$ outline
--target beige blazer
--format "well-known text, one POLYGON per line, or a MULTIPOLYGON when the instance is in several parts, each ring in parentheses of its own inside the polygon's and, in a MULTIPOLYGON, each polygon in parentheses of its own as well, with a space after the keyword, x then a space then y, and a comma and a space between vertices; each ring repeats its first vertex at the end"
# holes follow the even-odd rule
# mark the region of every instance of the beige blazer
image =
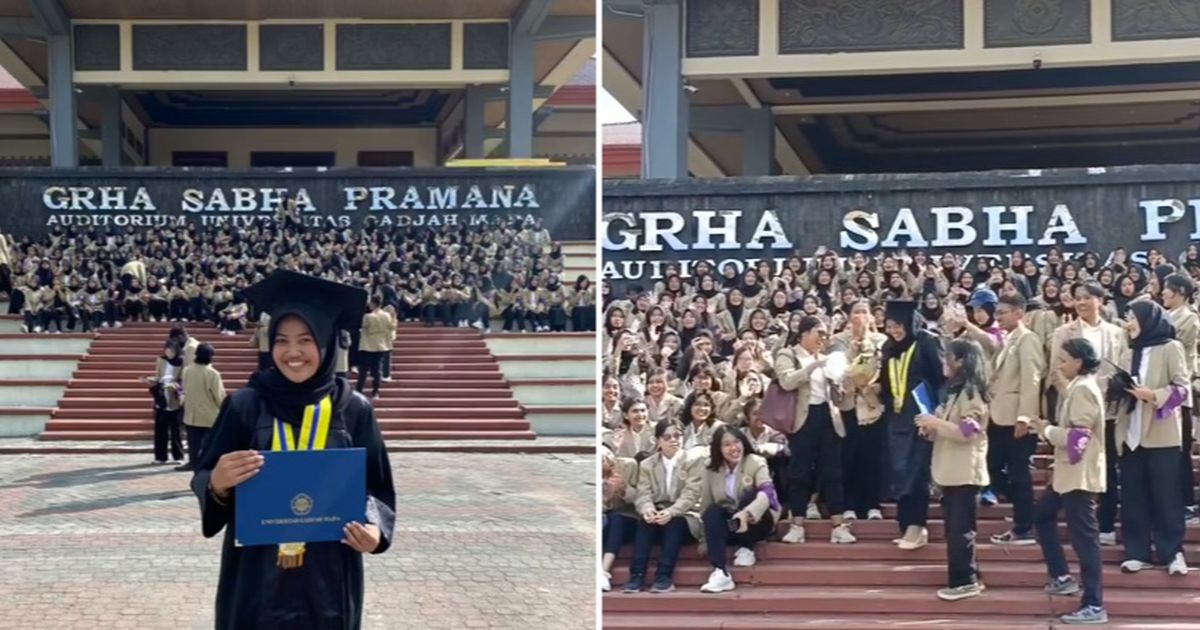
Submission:
POLYGON ((689 458, 687 453, 681 449, 676 455, 674 474, 670 484, 667 483, 667 473, 665 459, 661 453, 652 454, 640 463, 635 504, 638 513, 643 514, 652 510, 666 510, 674 517, 682 517, 690 514, 695 517, 703 479, 703 459, 689 458))
POLYGON ((638 475, 638 462, 632 459, 617 457, 614 462, 614 468, 623 484, 623 491, 619 496, 613 497, 609 500, 604 502, 604 511, 611 511, 627 516, 636 517, 636 511, 634 505, 636 499, 638 475))
POLYGON ((183 423, 188 426, 210 428, 214 426, 220 407, 226 396, 226 392, 220 373, 210 365, 193 364, 184 368, 182 379, 185 394, 183 423))
MULTIPOLYGON (((729 497, 726 492, 725 479, 727 472, 723 465, 716 471, 709 470, 706 466, 703 470, 704 475, 701 491, 701 502, 699 513, 703 514, 709 505, 717 505, 731 512, 738 512, 738 499, 749 491, 771 483, 769 468, 765 459, 755 454, 746 454, 733 472, 736 476, 734 491, 734 497, 729 497)), ((760 521, 769 510, 777 521, 781 510, 772 510, 766 493, 759 489, 754 499, 744 508, 750 515, 753 522, 760 521)))
POLYGON ((839 398, 838 409, 844 412, 852 410, 856 412, 856 418, 859 425, 873 424, 882 416, 884 408, 880 396, 881 392, 879 383, 880 367, 882 363, 881 350, 886 340, 886 335, 869 330, 862 340, 855 340, 848 330, 833 336, 830 347, 835 351, 842 351, 847 355, 848 368, 842 387, 842 394, 839 398))
MULTIPOLYGON (((810 378, 820 356, 810 354, 803 348, 798 346, 781 350, 775 357, 775 370, 780 387, 787 391, 797 392, 796 413, 792 433, 798 432, 806 421, 809 408, 810 378)), ((834 385, 830 384, 828 401, 835 431, 838 436, 845 437, 845 430, 841 414, 835 403, 836 394, 834 385)))
POLYGON ((703 424, 697 429, 694 422, 686 422, 683 426, 683 438, 681 443, 684 448, 703 447, 707 449, 711 444, 713 435, 717 429, 726 423, 714 418, 710 424, 703 424))
POLYGON ((257 346, 258 352, 263 353, 270 351, 270 341, 269 337, 270 321, 270 315, 266 313, 260 314, 260 319, 254 332, 251 343, 257 346))
POLYGON ((200 345, 200 341, 194 337, 189 337, 183 349, 183 366, 186 367, 194 365, 196 351, 200 345))
MULTIPOLYGON (((1140 448, 1180 448, 1182 444, 1181 405, 1176 404, 1162 419, 1155 419, 1158 410, 1165 407, 1171 395, 1171 384, 1185 389, 1189 386, 1182 345, 1178 341, 1172 340, 1165 344, 1144 349, 1149 356, 1146 374, 1141 384, 1154 391, 1154 402, 1142 404, 1140 448)), ((1118 413, 1115 431, 1117 453, 1122 453, 1126 443, 1131 414, 1123 405, 1118 413)), ((1136 368, 1131 369, 1132 351, 1127 347, 1119 365, 1136 375, 1136 368)))
POLYGON ((641 432, 634 432, 627 427, 622 427, 614 431, 611 439, 614 450, 618 457, 633 458, 640 454, 654 452, 656 448, 653 425, 647 424, 641 432))
POLYGON ((649 414, 649 421, 652 426, 663 420, 670 420, 680 424, 681 420, 682 404, 682 399, 669 393, 665 393, 662 399, 659 401, 654 400, 652 396, 646 396, 645 401, 649 414))
POLYGON ((389 337, 393 325, 388 314, 380 309, 364 315, 359 350, 369 352, 384 352, 390 350, 389 337))
POLYGON ((982 487, 990 484, 987 468, 987 430, 989 415, 987 404, 979 396, 960 393, 939 407, 936 414, 940 419, 947 421, 950 425, 940 426, 932 436, 934 443, 931 468, 933 481, 943 487, 972 485, 982 487), (968 421, 974 421, 975 430, 971 429, 968 421))
POLYGON ((1042 345, 1037 336, 1022 324, 1010 333, 995 358, 989 385, 991 421, 998 426, 1014 426, 1019 418, 1030 422, 1039 416, 1042 377, 1045 370, 1045 357, 1042 345))
MULTIPOLYGON (((1197 357, 1200 340, 1200 315, 1186 304, 1168 312, 1169 317, 1176 330, 1176 339, 1182 344, 1185 356, 1185 367, 1188 373, 1188 379, 1191 383, 1200 373, 1200 364, 1197 357)), ((1188 399, 1184 406, 1194 409, 1194 387, 1189 387, 1188 399)))
POLYGON ((1060 399, 1056 416, 1059 426, 1047 426, 1043 432, 1046 441, 1055 446, 1052 488, 1060 494, 1078 490, 1094 493, 1104 493, 1106 489, 1106 446, 1104 398, 1095 375, 1084 375, 1073 379, 1060 399), (1092 433, 1080 462, 1071 465, 1067 451, 1069 428, 1085 428, 1092 433))
POLYGON ((782 433, 764 424, 762 427, 762 433, 756 436, 749 427, 744 428, 744 433, 754 446, 757 454, 769 459, 785 452, 787 448, 787 437, 782 433))
MULTIPOLYGON (((1128 346, 1126 334, 1121 327, 1102 320, 1100 324, 1103 342, 1100 348, 1096 348, 1098 357, 1103 361, 1096 378, 1100 387, 1104 392, 1114 370, 1108 362, 1119 364, 1128 346)), ((1051 338, 1049 362, 1049 379, 1047 385, 1052 386, 1059 392, 1064 392, 1069 382, 1062 374, 1058 368, 1063 343, 1070 339, 1083 337, 1081 319, 1057 327, 1051 338)), ((1108 417, 1114 417, 1110 411, 1108 417)))

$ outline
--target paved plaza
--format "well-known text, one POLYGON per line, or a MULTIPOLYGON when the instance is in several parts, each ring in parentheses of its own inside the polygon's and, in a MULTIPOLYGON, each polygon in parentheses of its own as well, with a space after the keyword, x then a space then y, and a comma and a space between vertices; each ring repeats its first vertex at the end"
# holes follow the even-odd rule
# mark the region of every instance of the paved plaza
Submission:
MULTIPOLYGON (((594 628, 595 603, 595 467, 591 455, 392 453, 399 502, 395 542, 389 553, 366 558, 367 591, 364 629, 428 628, 594 628)), ((211 628, 221 539, 200 536, 198 503, 187 487, 191 475, 149 465, 144 455, 5 455, 0 460, 0 629, 16 628, 177 630, 211 628)))

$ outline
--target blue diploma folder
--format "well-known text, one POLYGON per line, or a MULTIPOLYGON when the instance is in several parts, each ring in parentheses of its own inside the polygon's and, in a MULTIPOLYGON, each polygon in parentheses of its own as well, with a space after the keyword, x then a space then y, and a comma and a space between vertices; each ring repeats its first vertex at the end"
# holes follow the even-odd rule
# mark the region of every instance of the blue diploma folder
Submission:
POLYGON ((912 392, 917 405, 921 414, 932 415, 936 409, 936 405, 933 397, 930 393, 928 388, 923 381, 912 392))
POLYGON ((343 539, 343 526, 352 521, 364 523, 366 506, 366 465, 365 448, 305 451, 263 452, 264 464, 258 473, 235 488, 235 538, 238 544, 248 546, 300 542, 339 541, 343 539))

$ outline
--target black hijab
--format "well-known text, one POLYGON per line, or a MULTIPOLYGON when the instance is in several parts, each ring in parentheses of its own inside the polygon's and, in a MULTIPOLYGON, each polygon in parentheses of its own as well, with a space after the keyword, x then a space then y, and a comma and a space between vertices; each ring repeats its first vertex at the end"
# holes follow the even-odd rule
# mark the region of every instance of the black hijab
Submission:
POLYGON ((1141 300, 1129 304, 1129 310, 1137 320, 1140 330, 1139 336, 1130 340, 1130 347, 1133 352, 1131 366, 1131 373, 1136 374, 1140 366, 1144 349, 1165 344, 1176 338, 1176 330, 1169 320, 1165 310, 1157 303, 1147 300, 1141 300))

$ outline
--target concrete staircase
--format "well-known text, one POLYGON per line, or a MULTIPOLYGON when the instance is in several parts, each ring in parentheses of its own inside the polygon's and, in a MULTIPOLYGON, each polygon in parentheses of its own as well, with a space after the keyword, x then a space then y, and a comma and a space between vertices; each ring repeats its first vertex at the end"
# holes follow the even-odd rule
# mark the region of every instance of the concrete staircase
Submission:
POLYGON ((594 241, 564 241, 562 243, 565 260, 564 265, 564 271, 562 275, 562 282, 573 286, 579 275, 585 275, 595 283, 596 277, 596 245, 594 241))
MULTIPOLYGON (((374 403, 385 440, 531 440, 536 438, 495 357, 489 352, 481 334, 474 329, 428 328, 419 325, 401 324, 393 352, 393 381, 381 384, 381 399, 374 403)), ((119 329, 103 329, 69 379, 58 382, 65 390, 40 440, 144 440, 152 438, 153 424, 149 392, 137 379, 153 374, 155 361, 169 329, 170 323, 133 323, 119 329)), ((217 349, 213 365, 222 373, 226 387, 231 393, 246 382, 256 366, 256 350, 249 346, 248 333, 223 337, 211 326, 192 325, 188 332, 217 349)), ((30 336, 24 338, 73 341, 70 335, 30 336)))
MULTIPOLYGON (((0 315, 0 438, 35 436, 43 431, 66 387, 69 378, 86 352, 92 339, 92 335, 53 334, 49 335, 29 335, 21 332, 21 320, 18 316, 0 315)), ((7 311, 7 303, 0 303, 0 312, 7 311)))
MULTIPOLYGON (((706 580, 712 566, 698 556, 695 544, 684 548, 675 576, 677 589, 673 594, 604 594, 604 628, 660 630, 792 628, 858 630, 893 628, 932 628, 946 630, 1059 628, 1057 615, 1078 609, 1079 597, 1051 598, 1041 592, 1047 578, 1039 546, 1004 548, 988 543, 989 536, 1009 529, 1010 505, 979 508, 977 552, 986 592, 981 597, 957 602, 940 602, 934 594, 946 581, 942 509, 935 504, 930 512, 930 545, 917 551, 902 551, 889 541, 899 535, 894 520, 856 522, 857 545, 829 544, 830 521, 810 521, 806 527, 809 542, 795 546, 772 541, 757 548, 758 565, 748 569, 729 566, 738 582, 737 590, 721 594, 701 594, 698 589, 706 580)), ((1200 629, 1200 570, 1185 576, 1168 576, 1164 567, 1126 576, 1117 567, 1123 557, 1121 547, 1103 547, 1105 602, 1113 628, 1200 629)), ((1193 564, 1200 564, 1200 527, 1188 527, 1184 550, 1193 564)), ((618 591, 628 578, 630 550, 627 546, 613 569, 613 586, 618 591)), ((1035 484, 1046 484, 1050 457, 1044 449, 1035 458, 1035 484)), ((1063 525, 1058 531, 1074 573, 1078 566, 1063 525)), ((895 506, 885 506, 885 518, 895 519, 895 506)), ((656 564, 653 558, 649 570, 651 578, 656 564)))
POLYGON ((501 369, 513 390, 535 432, 540 436, 595 436, 596 366, 595 332, 579 333, 505 333, 488 335, 485 339, 489 350, 498 359, 501 369))

